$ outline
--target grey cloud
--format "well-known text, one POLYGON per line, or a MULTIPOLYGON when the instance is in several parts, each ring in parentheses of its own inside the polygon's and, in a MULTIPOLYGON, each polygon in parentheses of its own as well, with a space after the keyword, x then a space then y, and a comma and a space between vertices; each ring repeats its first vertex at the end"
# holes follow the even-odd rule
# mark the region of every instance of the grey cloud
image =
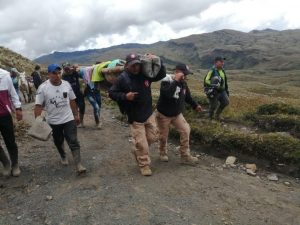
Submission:
MULTIPOLYGON (((99 40, 105 40, 106 44, 114 44, 130 42, 156 41, 167 38, 174 38, 173 35, 189 29, 194 30, 208 31, 219 29, 227 28, 228 22, 222 18, 217 18, 210 21, 203 21, 200 14, 206 10, 215 3, 225 1, 215 0, 188 0, 184 1, 180 0, 154 0, 150 1, 134 0, 126 2, 120 0, 110 1, 84 0, 86 1, 74 0, 62 0, 54 4, 54 1, 48 0, 41 1, 35 0, 12 0, 10 1, 0 0, 0 21, 6 21, 0 25, 0 45, 7 46, 31 58, 56 50, 63 51, 67 51, 82 48, 90 48, 99 47, 99 40), (159 26, 167 29, 161 32, 156 29, 154 22, 157 22, 159 26), (123 40, 116 41, 110 36, 114 34, 119 35, 123 40), (135 27, 138 32, 132 36, 129 27, 135 27)), ((280 27, 285 27, 281 23, 280 27)))

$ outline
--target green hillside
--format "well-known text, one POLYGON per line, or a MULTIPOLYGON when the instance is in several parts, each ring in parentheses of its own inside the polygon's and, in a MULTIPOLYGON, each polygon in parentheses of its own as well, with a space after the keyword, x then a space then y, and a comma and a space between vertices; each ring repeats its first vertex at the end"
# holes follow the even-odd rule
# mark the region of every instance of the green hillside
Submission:
POLYGON ((144 53, 149 52, 161 56, 168 65, 173 65, 180 61, 189 64, 194 68, 206 68, 211 66, 213 58, 217 55, 222 55, 227 57, 227 69, 261 69, 284 70, 293 70, 300 69, 300 30, 291 30, 279 31, 267 29, 260 31, 252 31, 247 33, 231 30, 223 30, 197 35, 193 35, 186 37, 148 45, 138 44, 127 44, 101 49, 71 52, 56 52, 38 58, 34 61, 44 64, 55 62, 60 63, 66 61, 83 64, 92 64, 98 61, 109 60, 115 58, 124 58, 130 52, 144 53))

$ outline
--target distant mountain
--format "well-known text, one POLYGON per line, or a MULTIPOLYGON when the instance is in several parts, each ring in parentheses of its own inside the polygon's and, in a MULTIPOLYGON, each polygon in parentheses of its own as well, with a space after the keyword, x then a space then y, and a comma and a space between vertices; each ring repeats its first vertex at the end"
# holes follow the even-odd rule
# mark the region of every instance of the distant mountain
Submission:
POLYGON ((15 52, 14 52, 7 48, 3 47, 0 46, 0 68, 8 70, 12 68, 16 68, 21 72, 25 71, 27 74, 31 74, 32 70, 33 71, 36 64, 36 63, 15 52))
POLYGON ((220 55, 227 58, 226 65, 227 69, 263 69, 286 70, 291 70, 300 69, 300 30, 291 30, 279 31, 268 29, 264 30, 254 30, 248 33, 231 30, 223 30, 197 35, 193 35, 186 37, 147 45, 145 44, 125 44, 107 48, 72 52, 55 52, 51 54, 42 56, 36 59, 35 62, 46 64, 55 62, 60 63, 67 61, 72 63, 87 64, 93 64, 97 61, 102 61, 117 58, 125 58, 126 54, 132 52, 145 53, 150 52, 162 57, 168 66, 172 66, 178 62, 183 62, 188 64, 195 68, 206 68, 210 67, 215 56, 220 55))

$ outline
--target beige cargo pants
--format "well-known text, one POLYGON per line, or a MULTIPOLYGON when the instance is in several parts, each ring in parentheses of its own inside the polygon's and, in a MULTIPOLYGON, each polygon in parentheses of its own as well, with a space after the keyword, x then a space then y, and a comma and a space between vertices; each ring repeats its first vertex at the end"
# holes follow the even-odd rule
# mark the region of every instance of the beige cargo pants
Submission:
POLYGON ((143 123, 134 122, 134 123, 130 125, 131 134, 133 138, 134 147, 134 151, 133 152, 139 166, 140 167, 149 166, 151 162, 149 155, 149 147, 150 145, 158 140, 158 132, 154 115, 151 115, 147 121, 143 123))
POLYGON ((167 117, 162 114, 158 112, 156 112, 156 116, 157 124, 159 131, 159 147, 160 155, 167 155, 168 150, 167 147, 167 141, 169 133, 170 125, 173 125, 180 135, 180 153, 182 158, 184 158, 190 155, 189 141, 190 131, 190 127, 186 120, 185 119, 182 114, 177 115, 179 116, 173 117, 167 117))

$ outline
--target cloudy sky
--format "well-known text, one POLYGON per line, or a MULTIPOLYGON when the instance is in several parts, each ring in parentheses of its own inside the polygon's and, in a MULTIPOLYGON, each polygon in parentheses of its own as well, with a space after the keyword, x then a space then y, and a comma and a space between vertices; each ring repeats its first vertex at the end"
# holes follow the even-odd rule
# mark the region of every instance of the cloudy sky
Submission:
POLYGON ((101 48, 124 43, 152 43, 186 36, 192 34, 196 34, 223 29, 233 29, 247 32, 256 29, 270 28, 279 30, 300 28, 300 0, 294 0, 202 0, 105 0, 62 0, 58 1, 48 0, 0 0, 0 46, 5 46, 32 59, 38 56, 55 51, 70 51, 94 48, 101 48))

